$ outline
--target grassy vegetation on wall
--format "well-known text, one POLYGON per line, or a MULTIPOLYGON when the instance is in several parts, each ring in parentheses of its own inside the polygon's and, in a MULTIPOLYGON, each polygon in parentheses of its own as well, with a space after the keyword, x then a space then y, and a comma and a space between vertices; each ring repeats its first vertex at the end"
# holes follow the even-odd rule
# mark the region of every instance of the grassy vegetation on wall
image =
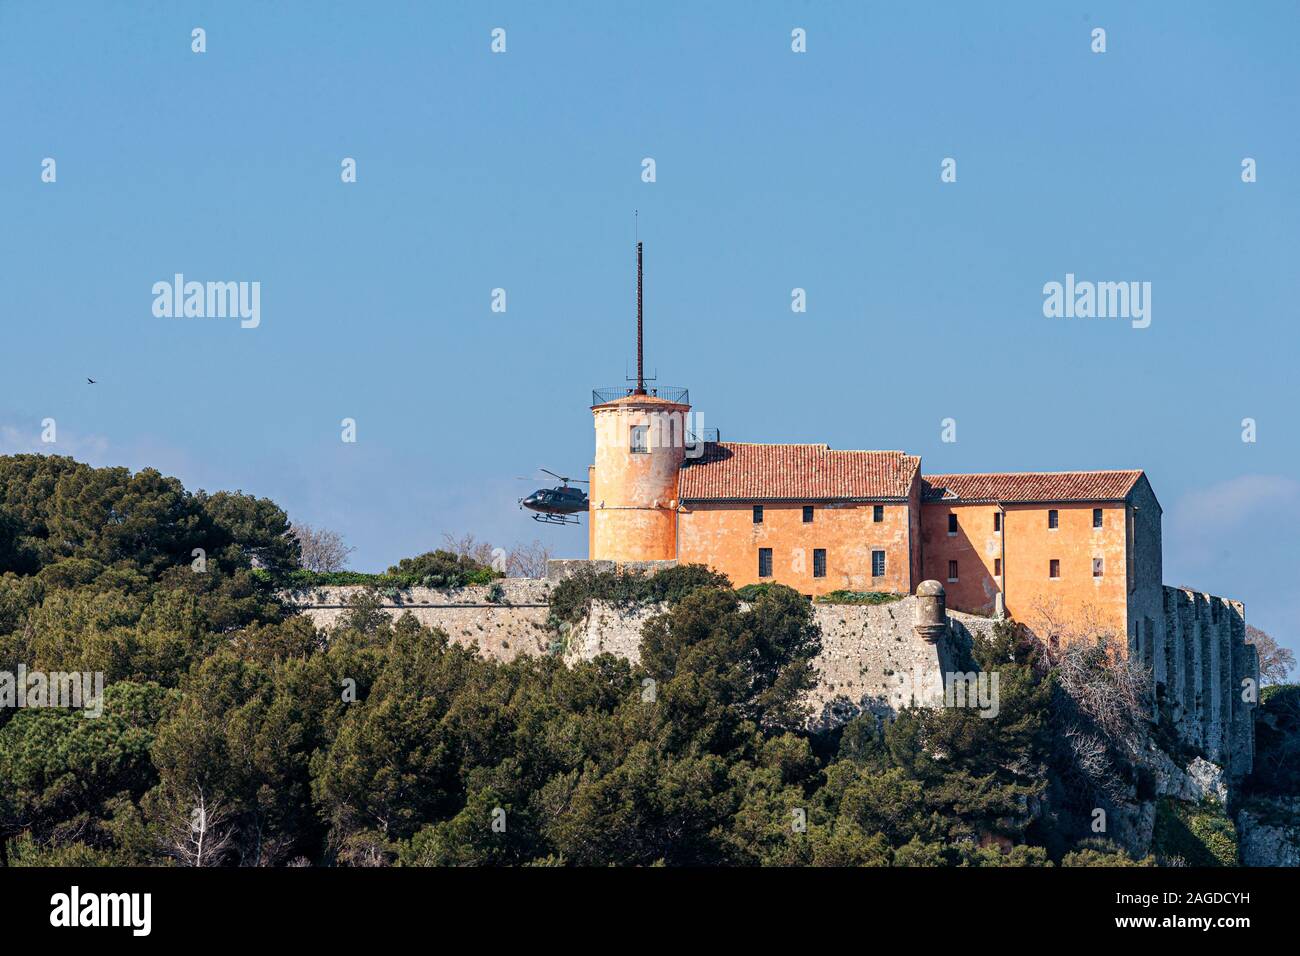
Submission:
POLYGON ((891 603, 901 600, 905 595, 891 592, 868 592, 845 590, 837 590, 815 597, 817 603, 831 604, 878 605, 891 603))

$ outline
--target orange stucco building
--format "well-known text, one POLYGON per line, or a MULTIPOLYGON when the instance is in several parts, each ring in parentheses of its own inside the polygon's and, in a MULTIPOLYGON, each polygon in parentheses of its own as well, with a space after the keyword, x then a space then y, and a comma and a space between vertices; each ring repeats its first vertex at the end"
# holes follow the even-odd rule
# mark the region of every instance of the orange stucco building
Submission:
POLYGON ((596 456, 590 471, 589 558, 622 562, 666 560, 705 564, 728 575, 736 586, 767 581, 783 583, 811 596, 839 590, 911 593, 925 579, 943 582, 949 608, 989 615, 1009 614, 1035 629, 1053 633, 1109 633, 1136 647, 1161 611, 1160 506, 1141 470, 923 476, 919 457, 899 451, 835 450, 823 444, 762 444, 696 440, 689 430, 690 403, 684 390, 649 390, 595 402, 596 456))
POLYGON ((594 390, 595 459, 589 470, 589 559, 619 563, 661 561, 704 564, 726 574, 736 586, 769 581, 788 585, 810 596, 841 590, 909 594, 927 579, 942 583, 949 608, 980 614, 1009 614, 1046 637, 1109 633, 1136 654, 1152 658, 1171 628, 1170 597, 1162 586, 1160 505, 1141 470, 922 475, 920 458, 901 451, 835 450, 824 444, 765 444, 725 442, 694 434, 687 390, 647 385, 643 370, 642 243, 637 244, 637 374, 634 386, 594 390))
MULTIPOLYGON (((1242 602, 1162 584, 1161 506, 1142 470, 923 475, 920 458, 901 451, 835 450, 824 444, 768 444, 724 442, 695 427, 687 390, 646 384, 643 362, 642 245, 637 244, 637 373, 634 385, 594 390, 595 458, 589 470, 589 559, 612 564, 699 563, 725 573, 735 586, 767 582, 785 584, 811 597, 835 591, 914 593, 938 604, 934 636, 949 629, 943 607, 988 616, 1010 615, 1048 643, 1102 637, 1152 674, 1152 716, 1167 712, 1180 735, 1240 777, 1252 769, 1254 705, 1240 690, 1258 684, 1258 657, 1247 641, 1242 602)), ((918 640, 932 641, 918 624, 918 640)))
POLYGON ((924 477, 921 541, 923 576, 944 582, 950 606, 977 613, 1008 613, 1037 630, 1123 634, 1133 644, 1162 612, 1160 505, 1142 471, 1092 471, 1088 472, 937 475, 924 477))

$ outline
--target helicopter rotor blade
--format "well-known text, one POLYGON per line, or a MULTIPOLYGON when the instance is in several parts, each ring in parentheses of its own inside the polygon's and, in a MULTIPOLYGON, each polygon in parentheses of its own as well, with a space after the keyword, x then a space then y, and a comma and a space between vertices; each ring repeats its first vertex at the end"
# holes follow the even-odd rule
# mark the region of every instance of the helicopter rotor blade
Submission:
POLYGON ((590 482, 586 480, 574 479, 560 475, 546 468, 539 468, 540 471, 553 477, 567 484, 573 483, 588 484, 590 482))

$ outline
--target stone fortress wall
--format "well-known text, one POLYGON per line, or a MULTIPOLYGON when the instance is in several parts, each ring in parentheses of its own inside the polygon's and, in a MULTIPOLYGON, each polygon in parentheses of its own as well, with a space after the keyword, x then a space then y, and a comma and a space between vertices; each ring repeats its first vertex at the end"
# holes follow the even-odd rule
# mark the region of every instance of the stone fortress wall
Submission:
MULTIPOLYGON (((542 655, 550 652, 555 636, 547 627, 551 580, 522 579, 501 579, 493 585, 475 586, 444 590, 416 587, 379 592, 383 609, 395 619, 408 612, 421 624, 443 630, 453 643, 474 648, 486 657, 505 662, 521 655, 542 655)), ((348 609, 348 602, 369 588, 362 585, 316 587, 290 592, 285 596, 323 631, 333 628, 348 609)))
MULTIPOLYGON (((492 585, 440 590, 416 587, 380 593, 382 608, 394 618, 409 612, 422 624, 444 630, 453 643, 476 648, 484 656, 503 661, 519 657, 560 653, 570 663, 610 653, 637 663, 642 626, 663 607, 621 608, 595 600, 589 613, 562 639, 547 627, 549 592, 558 579, 587 562, 552 561, 548 579, 502 579, 494 595, 492 585)), ((969 640, 972 632, 987 631, 994 624, 990 619, 949 611, 952 638, 935 646, 914 633, 919 598, 908 595, 888 604, 870 606, 814 604, 814 616, 822 632, 822 650, 814 665, 822 677, 810 698, 819 724, 838 723, 866 709, 883 715, 908 705, 915 688, 932 685, 953 670, 951 640, 969 640)), ((330 630, 347 611, 348 602, 368 588, 359 585, 319 587, 292 592, 291 601, 321 629, 330 630)), ((673 562, 650 562, 641 570, 653 570, 673 562)))
MULTIPOLYGON (((1166 705, 1179 735, 1236 779, 1250 772, 1254 748, 1254 707, 1248 682, 1259 683, 1256 650, 1246 643, 1242 604, 1189 590, 1165 587, 1163 621, 1142 630, 1135 657, 1152 670, 1158 701, 1166 705)), ((810 697, 817 725, 835 725, 864 710, 887 716, 921 696, 921 689, 948 685, 956 666, 958 644, 992 629, 993 619, 945 610, 942 631, 934 641, 924 636, 925 597, 912 594, 882 605, 814 604, 814 616, 822 632, 822 649, 814 664, 821 678, 810 697)), ((475 648, 486 657, 502 660, 559 653, 570 663, 608 653, 638 661, 641 627, 660 607, 618 608, 597 600, 588 615, 561 638, 547 627, 550 589, 575 567, 601 562, 553 561, 546 579, 504 579, 492 585, 443 590, 416 588, 380 592, 384 609, 395 618, 409 612, 422 624, 442 629, 454 643, 475 648)), ((334 627, 361 586, 307 588, 290 594, 291 601, 321 629, 334 627)), ((651 562, 642 570, 653 570, 673 562, 651 562)))
POLYGON ((1171 716, 1181 738, 1204 751, 1209 760, 1224 767, 1232 778, 1246 775, 1252 770, 1254 749, 1254 712, 1258 701, 1259 669, 1256 647, 1246 643, 1243 603, 1183 588, 1163 587, 1163 619, 1154 628, 1144 628, 1135 656, 1152 671, 1157 695, 1167 700, 1171 716))

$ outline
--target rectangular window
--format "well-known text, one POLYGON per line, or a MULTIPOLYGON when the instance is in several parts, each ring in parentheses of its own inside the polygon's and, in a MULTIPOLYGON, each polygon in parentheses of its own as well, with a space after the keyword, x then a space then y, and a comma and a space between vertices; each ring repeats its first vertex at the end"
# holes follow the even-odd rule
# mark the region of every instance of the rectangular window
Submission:
POLYGON ((948 582, 956 582, 958 579, 958 563, 955 559, 948 562, 948 582))
POLYGON ((759 567, 758 574, 760 578, 772 577, 772 548, 759 548, 759 567))
POLYGON ((948 516, 948 535, 955 535, 958 530, 958 516, 954 513, 950 513, 948 516))
POLYGON ((802 519, 804 523, 812 523, 814 519, 814 506, 803 506, 802 515, 802 519))
POLYGON ((1093 558, 1093 574, 1094 578, 1098 578, 1103 577, 1103 558, 1093 558))
POLYGON ((1103 509, 1099 508, 1093 508, 1093 528, 1103 528, 1103 509))
POLYGON ((1058 579, 1060 576, 1060 563, 1059 559, 1050 559, 1049 564, 1049 577, 1053 579, 1058 579))
POLYGON ((763 506, 757 505, 753 507, 753 524, 759 524, 763 523, 763 506))
POLYGON ((1050 509, 1048 512, 1048 525, 1049 529, 1057 529, 1059 526, 1059 512, 1055 509, 1050 509))
POLYGON ((994 577, 1001 577, 1002 573, 1002 562, 1001 558, 994 558, 994 577))
POLYGON ((826 549, 814 549, 813 554, 813 576, 816 578, 822 578, 826 576, 826 549))
POLYGON ((873 505, 873 523, 882 523, 884 516, 884 505, 873 505))
POLYGON ((994 531, 999 533, 1002 529, 1002 512, 994 512, 993 516, 994 520, 994 531))
POLYGON ((631 425, 630 442, 630 452, 636 454, 645 453, 649 453, 648 442, 648 426, 644 425, 631 425))
POLYGON ((885 551, 881 550, 872 550, 872 577, 883 577, 885 574, 885 551))

